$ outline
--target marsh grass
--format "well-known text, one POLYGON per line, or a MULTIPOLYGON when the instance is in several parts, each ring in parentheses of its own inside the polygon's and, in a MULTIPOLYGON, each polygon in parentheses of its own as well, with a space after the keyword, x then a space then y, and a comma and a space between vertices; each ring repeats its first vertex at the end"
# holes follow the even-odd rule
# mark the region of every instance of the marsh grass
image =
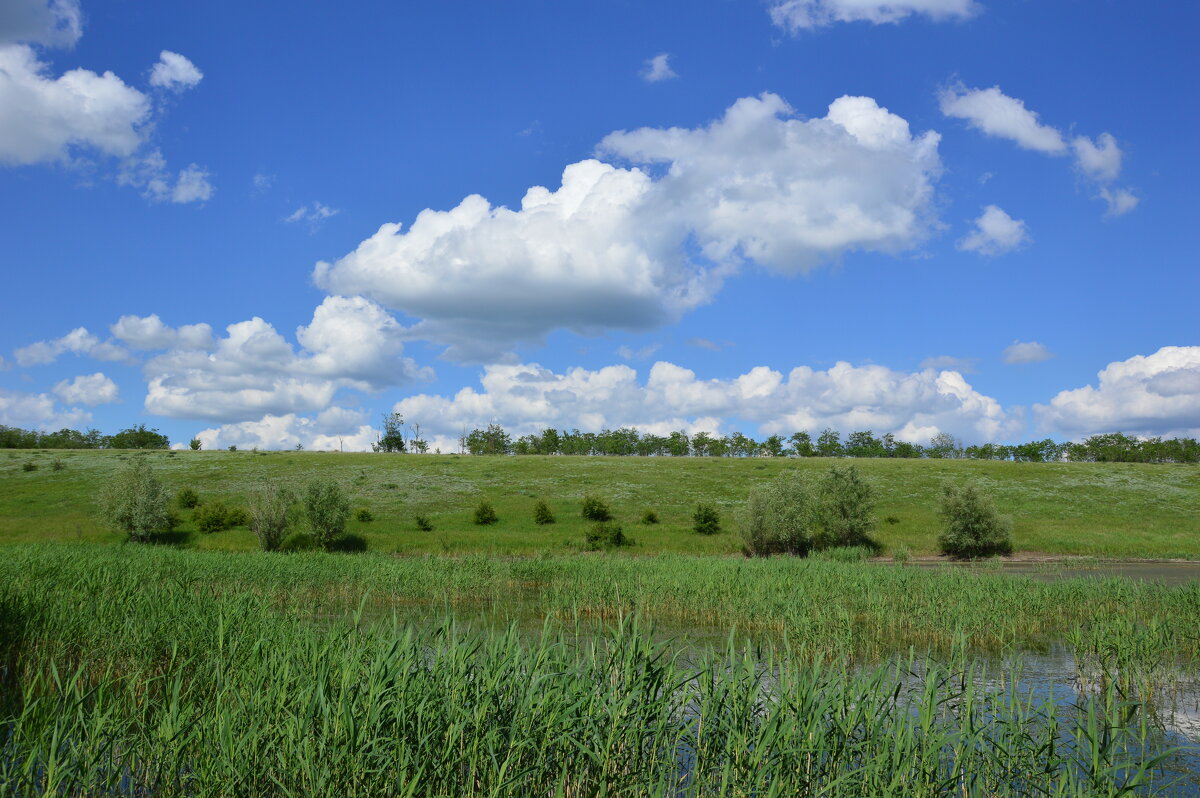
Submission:
POLYGON ((129 546, 112 552, 84 547, 21 547, 0 562, 0 696, 0 791, 7 795, 597 795, 1101 795, 1153 791, 1166 784, 1174 754, 1134 704, 1111 687, 1080 699, 1075 711, 1012 687, 987 689, 961 658, 940 662, 911 657, 864 670, 839 659, 820 665, 796 642, 747 646, 733 633, 725 646, 686 654, 655 637, 639 616, 618 615, 601 634, 549 620, 531 639, 511 627, 478 632, 450 621, 422 630, 394 619, 366 623, 364 581, 331 583, 333 560, 380 586, 404 584, 387 561, 296 555, 217 556, 129 546), (341 589, 356 609, 316 624, 303 598, 315 589, 341 589))

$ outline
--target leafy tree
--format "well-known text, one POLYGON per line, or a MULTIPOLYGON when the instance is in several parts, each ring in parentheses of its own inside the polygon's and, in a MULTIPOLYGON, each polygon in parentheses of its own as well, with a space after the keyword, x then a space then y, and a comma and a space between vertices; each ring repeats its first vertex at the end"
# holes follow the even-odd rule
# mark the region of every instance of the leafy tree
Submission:
POLYGON ((375 452, 396 453, 404 453, 406 449, 404 434, 404 420, 401 414, 393 412, 383 414, 382 421, 383 432, 379 440, 371 446, 375 452))
POLYGON ((538 525, 543 525, 554 524, 556 520, 547 502, 543 499, 539 499, 535 505, 534 510, 534 522, 538 525))
POLYGON ((948 432, 938 432, 931 439, 925 450, 928 457, 936 459, 947 459, 960 457, 962 453, 962 448, 959 442, 948 432))
POLYGON ((792 452, 799 457, 812 457, 816 455, 816 451, 813 446, 810 434, 805 431, 801 431, 792 434, 789 439, 792 452))
POLYGON ((176 494, 176 502, 180 508, 187 509, 193 509, 200 504, 200 500, 199 496, 195 490, 189 487, 184 487, 176 494))
POLYGON ((948 484, 943 489, 939 510, 944 526, 938 539, 941 550, 950 556, 972 558, 1012 553, 1011 522, 1000 517, 990 499, 973 485, 968 484, 958 488, 948 484))
POLYGON ((845 454, 852 457, 882 457, 885 453, 883 442, 875 437, 870 430, 853 432, 848 436, 845 446, 845 454))
POLYGON ((717 444, 717 439, 713 436, 706 432, 702 431, 695 434, 692 438, 692 450, 695 455, 699 457, 708 456, 712 454, 714 448, 717 444))
POLYGON ((560 437, 558 431, 552 428, 546 428, 541 434, 538 449, 538 453, 543 454, 556 454, 560 453, 560 437))
POLYGON ((107 447, 117 449, 168 449, 170 444, 167 436, 159 433, 157 429, 147 429, 143 424, 132 428, 122 430, 109 438, 107 447))
POLYGON ((773 457, 779 457, 784 455, 784 442, 782 436, 776 434, 770 436, 763 442, 762 447, 763 451, 773 457))
POLYGON ((200 451, 202 448, 202 441, 198 438, 192 438, 189 442, 189 446, 192 451, 200 451))
POLYGON ((466 438, 465 445, 471 455, 492 455, 509 454, 512 450, 512 442, 507 432, 500 426, 496 424, 489 424, 486 430, 474 429, 466 438))
POLYGON ((235 525, 236 518, 232 516, 231 510, 222 501, 209 501, 196 509, 192 519, 201 533, 209 534, 231 528, 235 525))
POLYGON ((747 553, 754 556, 768 556, 774 554, 805 555, 811 547, 815 521, 815 506, 812 487, 799 471, 785 471, 770 483, 756 486, 751 490, 742 519, 741 531, 747 553))
POLYGON ((691 443, 687 434, 682 431, 674 431, 667 437, 666 448, 667 452, 672 456, 687 456, 691 450, 691 443))
POLYGON ((720 531, 720 517, 716 508, 712 504, 701 503, 697 507, 693 515, 693 528, 696 533, 706 535, 710 535, 715 534, 720 531))
POLYGON ((308 484, 303 499, 303 506, 306 519, 317 542, 327 551, 332 550, 338 538, 344 534, 350 511, 350 502, 339 485, 334 481, 314 480, 308 484))
POLYGON ((106 481, 98 497, 98 502, 101 515, 106 522, 117 529, 127 533, 131 541, 140 542, 148 540, 153 533, 170 529, 171 523, 168 507, 168 498, 161 483, 143 460, 135 459, 132 463, 119 470, 106 481))
POLYGON ((814 538, 814 547, 820 549, 847 546, 878 546, 868 535, 874 527, 875 492, 870 484, 864 481, 853 464, 844 467, 833 466, 822 476, 817 485, 817 519, 820 530, 814 538))
POLYGON ((284 486, 274 482, 264 482, 249 494, 249 526, 263 551, 277 551, 282 546, 294 518, 295 496, 284 486))
POLYGON ((600 522, 608 521, 612 519, 612 515, 609 506, 603 499, 591 494, 587 494, 583 498, 581 506, 581 516, 585 519, 600 522))
POLYGON ((840 434, 831 428, 827 428, 819 435, 816 447, 817 455, 823 457, 840 457, 844 452, 840 439, 840 434))

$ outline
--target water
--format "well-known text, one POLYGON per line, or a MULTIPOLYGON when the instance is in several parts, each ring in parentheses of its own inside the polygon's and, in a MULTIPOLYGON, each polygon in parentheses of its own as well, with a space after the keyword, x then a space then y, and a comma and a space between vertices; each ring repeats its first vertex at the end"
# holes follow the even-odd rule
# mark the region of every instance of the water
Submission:
POLYGON ((915 567, 931 569, 959 569, 976 570, 982 573, 1022 576, 1044 581, 1073 578, 1126 578, 1145 581, 1154 581, 1169 585, 1200 584, 1200 562, 1148 561, 1111 561, 1082 559, 1078 560, 1038 562, 1014 561, 954 562, 931 562, 923 561, 908 563, 903 567, 915 567))

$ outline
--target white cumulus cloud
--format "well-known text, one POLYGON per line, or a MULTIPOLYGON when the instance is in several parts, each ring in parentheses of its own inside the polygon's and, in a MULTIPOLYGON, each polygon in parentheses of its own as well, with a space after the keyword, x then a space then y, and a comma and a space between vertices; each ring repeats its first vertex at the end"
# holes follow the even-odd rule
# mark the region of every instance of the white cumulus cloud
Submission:
POLYGON ((657 362, 642 382, 633 368, 621 364, 594 370, 575 368, 559 374, 535 364, 495 365, 484 367, 481 390, 465 387, 452 396, 416 395, 396 403, 394 410, 419 423, 443 450, 453 449, 460 432, 498 422, 514 435, 530 434, 547 427, 596 431, 606 427, 629 426, 662 435, 674 430, 728 432, 731 418, 754 424, 759 434, 789 434, 800 429, 818 432, 828 425, 845 432, 863 429, 893 433, 906 440, 923 441, 942 430, 967 440, 997 440, 1019 433, 1025 423, 1020 409, 1003 409, 997 401, 974 390, 958 372, 928 369, 917 372, 898 372, 882 366, 854 366, 843 362, 823 371, 799 366, 787 374, 759 366, 733 379, 700 379, 693 371, 667 362, 657 362))
POLYGON ((91 375, 80 375, 71 380, 62 380, 54 386, 53 391, 66 404, 94 406, 114 402, 118 397, 119 390, 115 382, 102 373, 98 372, 91 375))
POLYGON ((1098 384, 1060 392, 1046 405, 1035 405, 1034 411, 1039 424, 1045 432, 1076 439, 1090 435, 1119 431, 1140 436, 1200 437, 1200 346, 1167 346, 1148 356, 1137 355, 1126 360, 1111 363, 1098 373, 1098 384))
POLYGON ((794 34, 802 30, 818 28, 838 22, 868 22, 876 24, 897 23, 912 15, 924 15, 936 21, 967 19, 980 11, 982 6, 974 0, 773 0, 769 9, 772 21, 778 26, 794 34))
POLYGON ((132 348, 144 350, 169 349, 204 349, 212 346, 212 327, 205 323, 186 325, 175 328, 166 325, 156 313, 145 317, 130 315, 120 317, 117 322, 110 326, 110 332, 117 338, 132 348))
POLYGON ((781 272, 805 271, 855 249, 895 253, 918 245, 933 224, 933 184, 940 171, 937 133, 910 134, 907 122, 865 97, 842 97, 830 105, 827 117, 801 121, 780 97, 766 94, 737 101, 721 118, 704 127, 618 131, 602 140, 599 154, 637 164, 628 168, 592 159, 566 166, 560 188, 531 187, 515 211, 472 194, 450 211, 422 210, 406 233, 390 222, 338 262, 317 264, 313 281, 332 293, 364 295, 418 319, 412 335, 449 346, 447 357, 476 362, 494 360, 521 342, 538 343, 554 328, 592 335, 610 328, 641 331, 678 319, 686 311, 712 299, 726 277, 746 258, 781 272), (700 257, 689 257, 687 244, 697 242, 700 257))
POLYGON ((91 420, 91 414, 78 408, 63 409, 56 405, 54 397, 44 393, 28 393, 0 388, 0 424, 25 428, 50 429, 55 430, 68 427, 76 427, 91 420))
POLYGON ((974 229, 957 243, 957 248, 966 251, 972 251, 985 256, 995 256, 1015 250, 1031 240, 1024 221, 1014 219, 998 206, 988 205, 975 221, 974 229))
POLYGON ((160 60, 153 66, 149 80, 150 85, 178 92, 195 86, 203 79, 203 74, 189 59, 182 55, 168 50, 163 50, 160 55, 160 60))
POLYGON ((142 189, 143 196, 154 201, 180 204, 208 201, 216 191, 209 179, 211 174, 195 164, 191 164, 176 175, 172 175, 160 151, 153 149, 123 160, 117 178, 118 184, 134 186, 142 189))
POLYGON ((677 73, 673 70, 669 64, 670 55, 666 53, 662 53, 646 60, 644 67, 640 74, 643 80, 647 82, 657 82, 678 77, 677 73))
POLYGON ((53 363, 61 354, 72 353, 103 361, 128 361, 130 356, 127 350, 109 341, 103 341, 83 327, 78 327, 60 338, 47 341, 41 341, 15 350, 14 355, 19 365, 23 367, 53 363))
POLYGON ((1016 340, 1002 351, 1002 361, 1011 365, 1041 362, 1050 359, 1055 356, 1043 345, 1035 341, 1023 342, 1016 340))
POLYGON ((291 413, 280 415, 267 415, 255 420, 221 425, 200 431, 194 436, 201 441, 203 449, 223 449, 232 445, 242 449, 294 449, 298 445, 305 449, 331 451, 370 451, 372 444, 378 440, 378 431, 364 422, 363 413, 334 406, 313 417, 301 416, 291 413))

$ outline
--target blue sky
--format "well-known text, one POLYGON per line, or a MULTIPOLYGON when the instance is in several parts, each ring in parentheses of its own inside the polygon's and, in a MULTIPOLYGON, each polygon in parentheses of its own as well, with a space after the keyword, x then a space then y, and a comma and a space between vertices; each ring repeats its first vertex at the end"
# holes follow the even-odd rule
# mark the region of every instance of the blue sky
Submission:
POLYGON ((1200 283, 1191 231, 1196 219, 1196 9, 1189 4, 978 0, 747 0, 743 2, 279 3, 138 4, 95 0, 9 0, 0 14, 0 189, 6 312, 0 318, 0 423, 37 428, 155 426, 180 443, 198 434, 207 446, 369 447, 381 413, 396 409, 447 448, 462 429, 498 421, 519 434, 548 426, 772 432, 871 429, 922 442, 940 430, 969 441, 1069 438, 1116 429, 1143 435, 1200 435, 1200 283))

